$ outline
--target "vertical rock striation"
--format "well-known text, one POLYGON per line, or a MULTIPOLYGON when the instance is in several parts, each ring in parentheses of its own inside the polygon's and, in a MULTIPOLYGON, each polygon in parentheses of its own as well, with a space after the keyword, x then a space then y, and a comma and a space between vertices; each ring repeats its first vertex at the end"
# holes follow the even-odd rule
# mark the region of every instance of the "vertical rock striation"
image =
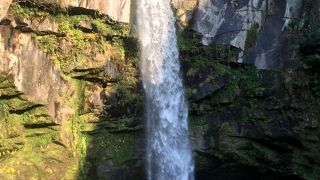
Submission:
POLYGON ((246 40, 247 32, 255 23, 262 24, 263 11, 266 6, 266 0, 253 0, 237 1, 215 0, 216 1, 208 0, 200 0, 197 10, 195 12, 193 29, 203 35, 203 43, 206 44, 214 43, 219 44, 229 44, 238 48, 244 49, 246 40))
POLYGON ((58 109, 55 104, 59 102, 60 99, 69 87, 68 83, 62 79, 58 71, 54 66, 49 58, 43 53, 32 39, 30 35, 22 33, 18 30, 12 30, 6 26, 0 26, 0 55, 2 59, 0 66, 0 73, 6 73, 12 76, 14 83, 18 90, 26 94, 29 100, 44 105, 48 105, 49 113, 52 117, 56 117, 58 109))
POLYGON ((238 62, 253 64, 260 69, 265 69, 276 68, 280 66, 284 58, 280 52, 282 50, 283 42, 282 36, 286 26, 293 20, 298 19, 302 3, 301 0, 288 1, 260 0, 234 0, 230 1, 224 0, 200 0, 194 16, 192 29, 202 34, 203 38, 202 43, 206 45, 212 44, 222 44, 234 46, 244 51, 244 56, 241 52, 238 62))

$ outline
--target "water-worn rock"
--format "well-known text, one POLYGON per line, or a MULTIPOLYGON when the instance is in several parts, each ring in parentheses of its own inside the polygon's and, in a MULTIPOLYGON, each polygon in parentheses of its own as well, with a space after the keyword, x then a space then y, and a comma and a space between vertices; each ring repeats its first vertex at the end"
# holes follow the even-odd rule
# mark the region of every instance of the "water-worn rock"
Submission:
MULTIPOLYGON (((134 138, 141 129, 141 122, 134 117, 126 118, 137 113, 136 108, 141 106, 136 86, 136 56, 134 40, 127 33, 127 25, 111 21, 103 15, 96 16, 87 12, 99 13, 82 8, 69 8, 70 16, 60 9, 56 11, 55 6, 49 6, 43 0, 40 4, 27 2, 14 5, 1 23, 0 30, 0 154, 0 179, 27 179, 47 177, 52 180, 55 173, 57 179, 77 179, 76 175, 78 171, 87 173, 85 164, 78 160, 85 161, 85 156, 95 154, 94 152, 85 153, 86 147, 94 146, 104 153, 108 149, 108 154, 95 157, 102 161, 112 158, 114 164, 101 177, 121 178, 119 174, 126 180, 133 173, 143 174, 140 165, 124 165, 124 169, 116 167, 129 159, 135 164, 134 149, 134 138), (108 103, 104 101, 111 91, 117 93, 117 108, 123 112, 121 118, 111 117, 109 112, 101 113, 102 108, 108 103), (106 133, 111 127, 114 134, 106 133), (134 132, 128 136, 127 132, 134 132), (71 168, 65 168, 63 164, 71 168), (130 171, 136 168, 140 170, 130 171), (119 131, 124 134, 118 135, 119 131)), ((94 161, 93 167, 101 165, 94 161)))
POLYGON ((216 0, 200 0, 197 8, 195 12, 193 28, 196 31, 200 33, 204 36, 203 43, 206 44, 214 43, 221 44, 229 44, 244 50, 247 32, 255 23, 262 24, 263 12, 266 6, 265 0, 244 0, 238 1, 216 0))
POLYGON ((291 12, 295 10, 300 10, 300 5, 298 8, 299 3, 292 4, 290 3, 285 4, 285 2, 279 1, 274 1, 273 8, 271 12, 269 11, 270 15, 267 16, 263 25, 261 31, 257 37, 254 47, 248 50, 242 58, 245 63, 254 64, 257 68, 262 69, 271 69, 279 67, 286 59, 287 55, 284 50, 285 30, 286 25, 291 21, 291 17, 284 18, 285 14, 289 16, 298 14, 298 12, 291 12), (293 9, 288 6, 294 6, 294 9, 293 9), (292 9, 288 10, 285 9, 292 9))
POLYGON ((292 19, 297 19, 301 9, 302 0, 287 1, 281 0, 282 1, 250 0, 234 0, 230 1, 224 0, 200 0, 194 16, 192 29, 202 34, 203 36, 202 44, 228 44, 241 49, 244 50, 248 49, 248 44, 256 44, 256 46, 249 50, 249 53, 245 53, 244 57, 241 53, 239 62, 243 62, 253 64, 260 69, 268 69, 278 67, 284 57, 279 56, 280 50, 282 50, 283 40, 281 38, 285 28, 292 19))

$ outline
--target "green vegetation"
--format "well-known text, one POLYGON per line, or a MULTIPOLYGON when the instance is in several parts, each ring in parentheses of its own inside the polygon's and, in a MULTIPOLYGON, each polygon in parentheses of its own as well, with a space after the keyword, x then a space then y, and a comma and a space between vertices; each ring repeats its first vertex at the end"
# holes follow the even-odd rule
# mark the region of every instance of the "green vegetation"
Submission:
MULTIPOLYGON (((44 52, 49 55, 54 64, 66 74, 70 73, 74 68, 75 64, 79 68, 87 67, 88 65, 93 66, 92 60, 95 60, 97 65, 101 65, 107 60, 119 62, 124 61, 126 54, 124 47, 124 40, 129 38, 129 25, 117 23, 111 24, 108 21, 102 17, 96 18, 86 15, 78 15, 70 16, 64 13, 51 14, 42 10, 42 7, 25 7, 17 3, 13 3, 9 11, 16 16, 23 18, 37 20, 41 22, 44 19, 49 19, 50 23, 59 23, 58 32, 48 32, 44 34, 35 35, 35 40, 40 43, 44 52), (83 30, 83 28, 87 28, 87 30, 83 30)), ((45 25, 49 26, 52 24, 47 24, 45 25)))
POLYGON ((260 28, 258 23, 253 24, 252 26, 247 33, 248 33, 247 35, 246 44, 246 48, 250 48, 254 47, 259 34, 260 28))
MULTIPOLYGON (((185 76, 187 88, 186 92, 189 98, 191 115, 202 116, 214 111, 223 112, 228 108, 235 108, 242 112, 238 120, 245 124, 249 123, 254 124, 266 125, 270 119, 263 110, 267 106, 273 106, 280 109, 285 114, 292 117, 288 109, 282 109, 287 102, 284 96, 280 96, 276 92, 281 91, 281 83, 285 83, 285 87, 292 91, 294 97, 299 97, 302 92, 308 92, 308 88, 314 89, 313 94, 317 94, 317 80, 313 80, 319 77, 314 73, 311 78, 305 74, 290 70, 284 73, 279 71, 267 71, 259 70, 249 65, 243 65, 233 64, 232 60, 237 58, 237 50, 227 46, 215 45, 204 46, 200 44, 200 37, 190 32, 182 32, 178 37, 181 60, 182 64, 186 66, 185 76), (204 99, 198 100, 194 100, 194 98, 202 87, 206 82, 219 88, 214 92, 209 92, 204 99), (286 79, 284 82, 279 82, 280 78, 286 79), (272 82, 276 80, 278 82, 274 84, 272 82)), ((317 55, 311 54, 304 61, 305 63, 304 67, 310 70, 310 67, 306 65, 311 62, 317 62, 317 55)), ((255 26, 249 33, 258 32, 258 27, 255 26)), ((314 63, 311 67, 318 67, 314 63)))
POLYGON ((186 77, 189 81, 198 83, 191 83, 187 90, 187 94, 190 100, 190 111, 199 115, 202 114, 206 114, 212 110, 220 107, 222 108, 231 104, 237 104, 246 112, 250 111, 250 117, 243 117, 245 123, 249 120, 246 119, 251 119, 250 121, 254 119, 253 115, 259 97, 259 93, 264 90, 261 79, 258 78, 263 74, 253 67, 245 65, 241 66, 231 64, 237 57, 238 50, 231 47, 220 45, 214 45, 204 46, 200 44, 200 37, 190 32, 184 32, 178 36, 179 47, 181 54, 182 64, 188 64, 189 67, 186 73, 186 77), (193 102, 192 98, 194 97, 198 90, 204 83, 210 83, 220 87, 219 91, 213 94, 209 94, 207 98, 198 102, 193 102), (220 81, 226 81, 222 85, 218 85, 220 81))
POLYGON ((61 77, 71 91, 54 102, 57 109, 57 118, 53 119, 48 115, 47 106, 30 102, 22 93, 17 91, 10 77, 0 77, 0 134, 0 178, 14 179, 21 174, 25 177, 30 178, 51 177, 55 174, 59 174, 59 178, 75 179, 76 173, 82 178, 88 177, 93 168, 97 168, 97 161, 102 162, 112 160, 114 166, 119 166, 133 158, 135 138, 139 135, 139 129, 128 127, 136 122, 136 117, 141 115, 142 99, 138 88, 138 64, 136 39, 129 35, 129 25, 113 22, 106 16, 99 14, 95 16, 87 15, 69 15, 70 10, 57 9, 56 5, 49 6, 43 2, 14 2, 10 8, 9 14, 26 22, 32 21, 48 27, 48 31, 40 31, 32 24, 28 24, 32 30, 30 34, 36 44, 47 56, 61 73, 61 77), (99 97, 103 104, 96 107, 99 97), (60 164, 61 162, 73 168, 66 168, 60 164), (91 155, 97 155, 103 152, 101 156, 92 157, 91 155), (120 132, 127 130, 133 132, 120 132), (14 164, 19 161, 20 165, 14 164), (60 113, 63 109, 66 112, 60 113), (49 168, 46 164, 50 164, 49 168))
MULTIPOLYGON (((101 158, 111 158, 113 163, 116 165, 120 165, 127 160, 130 160, 133 156, 134 147, 135 141, 135 134, 128 133, 118 134, 103 132, 100 136, 96 137, 92 137, 93 141, 95 141, 97 145, 95 150, 94 151, 100 150, 101 151, 106 151, 107 156, 101 158)), ((100 158, 102 157, 98 157, 96 158, 100 158)))
POLYGON ((24 7, 20 5, 16 2, 13 2, 10 6, 10 13, 11 13, 16 16, 22 18, 33 18, 38 17, 42 18, 50 16, 50 13, 46 11, 39 11, 39 7, 27 8, 24 7))
MULTIPOLYGON (((0 162, 0 178, 8 179, 17 179, 22 174, 28 175, 29 178, 36 178, 45 176, 49 177, 53 175, 45 171, 45 169, 35 169, 35 165, 45 164, 50 158, 54 159, 54 158, 62 160, 68 157, 66 152, 62 157, 60 153, 66 150, 62 147, 53 143, 61 141, 59 133, 59 129, 48 115, 47 109, 42 106, 29 101, 21 93, 17 91, 12 83, 8 81, 9 77, 1 76, 0 79, 0 87, 1 91, 0 100, 0 162)), ((52 169, 57 169, 57 164, 52 162, 52 169)))
MULTIPOLYGON (((320 136, 318 132, 319 124, 319 107, 320 78, 319 71, 320 63, 319 42, 320 38, 318 18, 314 17, 308 19, 304 13, 304 22, 297 24, 291 24, 287 31, 288 35, 286 50, 290 53, 289 61, 277 70, 257 70, 254 66, 242 64, 232 63, 238 58, 237 51, 231 47, 216 45, 202 46, 199 37, 195 33, 186 31, 178 34, 178 40, 182 66, 184 73, 187 95, 189 99, 189 105, 191 120, 189 131, 194 136, 203 135, 207 150, 197 152, 197 157, 198 168, 220 169, 215 166, 220 160, 223 166, 233 168, 236 164, 254 167, 263 172, 272 172, 293 175, 307 179, 317 179, 320 174, 316 172, 319 167, 307 159, 311 157, 320 158, 315 151, 319 146, 318 140, 320 136), (309 137, 296 137, 302 134, 309 137), (311 149, 306 151, 302 149, 307 147, 311 149), (281 136, 291 137, 286 139, 281 136), (299 29, 305 23, 303 28, 299 29)), ((247 48, 253 47, 259 32, 259 26, 255 25, 249 30, 246 44, 247 48)), ((312 16, 316 16, 315 8, 310 6, 310 1, 313 6, 315 1, 310 0, 306 5, 309 10, 304 12, 312 16)))
POLYGON ((301 88, 307 88, 311 90, 315 96, 319 99, 320 97, 320 74, 318 69, 320 65, 320 53, 318 49, 319 45, 320 46, 319 42, 320 38, 320 32, 319 30, 315 30, 310 33, 310 35, 304 41, 300 49, 300 58, 302 65, 303 69, 306 71, 306 75, 308 75, 308 77, 307 82, 304 78, 304 80, 297 80, 295 84, 297 86, 301 88))
MULTIPOLYGON (((76 174, 83 179, 90 178, 100 165, 120 166, 130 162, 134 158, 137 139, 141 134, 142 95, 139 83, 137 40, 130 36, 130 26, 126 24, 116 23, 101 15, 70 15, 68 11, 51 10, 42 5, 26 5, 22 3, 13 3, 10 9, 11 14, 26 21, 31 20, 38 22, 48 19, 47 26, 58 25, 50 31, 40 32, 36 30, 31 33, 34 41, 60 71, 70 91, 54 104, 60 108, 66 108, 67 113, 54 120, 48 114, 47 107, 30 101, 15 88, 10 77, 0 77, 0 179, 16 179, 19 173, 31 178, 48 177, 74 179, 76 174), (102 105, 96 103, 104 99, 102 105)), ((178 34, 178 44, 186 87, 186 93, 189 100, 191 117, 190 132, 204 138, 209 151, 197 156, 198 166, 209 167, 212 159, 216 158, 226 164, 230 161, 257 167, 266 170, 277 171, 277 167, 287 166, 291 168, 287 171, 303 174, 306 168, 301 165, 308 164, 311 157, 316 157, 319 147, 313 142, 318 141, 318 136, 314 130, 319 116, 318 108, 320 93, 320 76, 318 71, 320 55, 318 51, 320 34, 315 27, 307 30, 311 33, 303 38, 297 37, 291 40, 290 48, 295 50, 301 45, 299 55, 299 67, 277 71, 263 71, 249 65, 240 65, 236 62, 239 50, 233 47, 224 45, 215 45, 203 46, 199 35, 187 30, 178 34), (263 132, 267 137, 280 126, 287 132, 293 131, 306 136, 302 141, 310 147, 306 155, 301 156, 299 145, 279 139, 273 142, 243 136, 252 133, 263 132), (285 161, 280 161, 279 154, 293 150, 294 159, 290 157, 285 161), (308 124, 308 128, 301 128, 303 124, 308 124), (202 91, 201 98, 196 98, 202 91), (300 119, 309 119, 307 122, 300 119)), ((254 47, 260 28, 256 23, 248 32, 246 48, 254 47)), ((292 26, 291 32, 296 27, 292 26)))

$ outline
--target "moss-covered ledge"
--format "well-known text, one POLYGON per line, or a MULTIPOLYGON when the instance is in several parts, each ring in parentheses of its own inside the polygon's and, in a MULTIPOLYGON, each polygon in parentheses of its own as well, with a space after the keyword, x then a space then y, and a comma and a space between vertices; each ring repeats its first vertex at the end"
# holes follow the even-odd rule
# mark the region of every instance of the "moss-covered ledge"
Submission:
MULTIPOLYGON (((3 74, 4 87, 1 91, 0 103, 2 107, 0 127, 4 130, 1 134, 1 162, 0 177, 5 179, 12 178, 35 178, 46 177, 50 178, 57 174, 56 178, 79 179, 86 179, 90 177, 107 176, 109 172, 101 171, 101 167, 107 166, 116 172, 117 168, 127 168, 134 166, 138 168, 142 166, 137 157, 137 144, 141 143, 142 128, 141 123, 142 105, 141 90, 138 78, 137 42, 130 34, 129 24, 116 23, 98 12, 72 8, 65 10, 47 4, 27 3, 13 3, 5 20, 1 22, 1 26, 31 39, 32 43, 51 61, 61 79, 68 84, 69 91, 65 94, 60 93, 61 98, 54 104, 55 108, 61 109, 53 117, 49 115, 48 106, 34 102, 30 102, 23 93, 18 91, 14 84, 14 79, 3 74), (61 163, 66 166, 58 165, 61 163), (15 163, 19 161, 20 165, 15 163)), ((129 170, 126 175, 138 172, 129 170)), ((26 45, 20 43, 20 47, 26 45)))

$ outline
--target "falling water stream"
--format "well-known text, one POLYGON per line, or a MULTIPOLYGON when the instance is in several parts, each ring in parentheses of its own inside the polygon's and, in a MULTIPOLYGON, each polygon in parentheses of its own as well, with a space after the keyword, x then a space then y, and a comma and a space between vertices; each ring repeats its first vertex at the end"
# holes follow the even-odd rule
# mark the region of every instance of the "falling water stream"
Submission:
POLYGON ((141 49, 141 71, 146 98, 147 138, 147 162, 146 164, 148 180, 194 180, 193 172, 194 168, 193 161, 188 138, 188 109, 186 100, 184 94, 183 84, 180 74, 180 67, 178 59, 179 53, 177 47, 177 42, 175 24, 175 19, 170 4, 170 0, 138 0, 137 5, 137 26, 141 49))

